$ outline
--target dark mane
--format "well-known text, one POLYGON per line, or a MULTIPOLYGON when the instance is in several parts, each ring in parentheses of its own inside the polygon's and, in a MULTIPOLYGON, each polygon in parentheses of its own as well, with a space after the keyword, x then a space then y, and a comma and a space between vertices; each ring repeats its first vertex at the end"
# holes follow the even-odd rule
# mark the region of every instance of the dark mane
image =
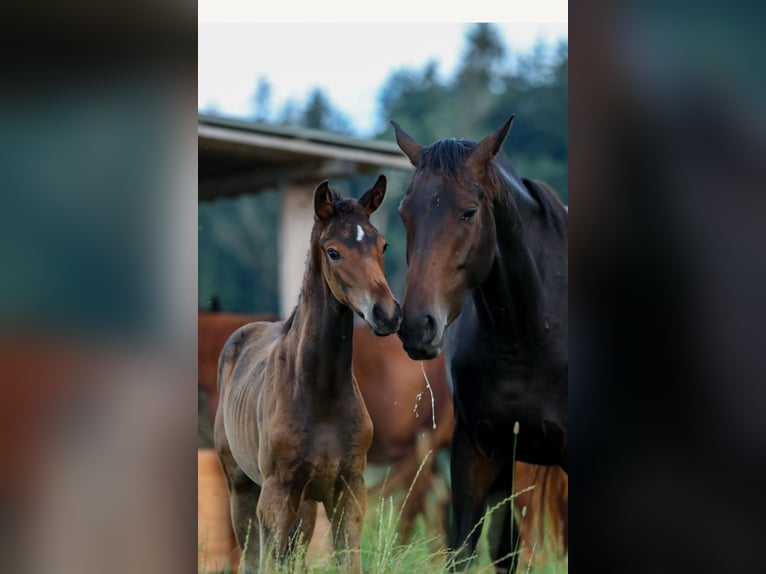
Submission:
POLYGON ((563 204, 553 190, 545 184, 539 181, 522 178, 523 184, 540 206, 544 219, 552 225, 560 234, 565 235, 567 223, 566 210, 563 204))
MULTIPOLYGON (((545 221, 549 222, 562 235, 566 226, 566 217, 563 205, 556 195, 548 186, 537 181, 521 177, 516 173, 509 160, 500 153, 489 164, 488 177, 494 189, 500 191, 492 196, 495 201, 506 204, 514 185, 524 188, 537 203, 545 221)), ((447 138, 438 141, 425 148, 422 153, 417 171, 429 170, 453 179, 464 185, 470 184, 469 176, 464 167, 464 162, 478 142, 467 139, 447 138)))

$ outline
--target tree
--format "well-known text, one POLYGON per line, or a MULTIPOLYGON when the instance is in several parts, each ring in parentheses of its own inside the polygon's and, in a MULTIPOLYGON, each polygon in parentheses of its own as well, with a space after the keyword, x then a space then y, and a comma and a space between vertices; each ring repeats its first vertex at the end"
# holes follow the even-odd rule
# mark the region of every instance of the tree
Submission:
POLYGON ((467 39, 468 43, 457 72, 456 84, 459 91, 468 92, 492 91, 494 80, 498 77, 500 69, 506 58, 506 49, 495 27, 488 23, 479 23, 468 32, 467 39))
POLYGON ((271 86, 267 78, 260 76, 257 81, 256 89, 251 99, 253 106, 253 118, 258 121, 266 121, 270 118, 271 100, 271 86))
POLYGON ((476 139, 482 135, 481 121, 490 110, 497 94, 504 92, 501 71, 506 61, 507 51, 495 27, 486 23, 480 23, 470 29, 467 38, 467 46, 465 50, 454 81, 454 89, 456 93, 458 109, 462 112, 456 115, 457 121, 454 134, 459 137, 468 137, 476 139))
POLYGON ((409 133, 418 140, 424 142, 437 138, 454 125, 454 111, 455 104, 451 91, 438 77, 438 64, 432 60, 421 71, 408 69, 399 70, 390 75, 380 93, 379 100, 383 119, 380 137, 390 137, 390 120, 394 119, 407 127, 409 133))
POLYGON ((308 128, 347 133, 353 132, 349 121, 341 112, 335 109, 328 97, 324 94, 320 88, 314 88, 310 94, 308 100, 301 117, 300 125, 308 128))

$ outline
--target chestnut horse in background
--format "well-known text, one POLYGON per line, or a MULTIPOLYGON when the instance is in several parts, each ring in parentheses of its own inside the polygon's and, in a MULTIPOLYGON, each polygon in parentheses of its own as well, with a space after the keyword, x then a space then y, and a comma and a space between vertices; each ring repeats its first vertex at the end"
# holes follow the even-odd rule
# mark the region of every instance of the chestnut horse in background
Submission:
MULTIPOLYGON (((481 529, 476 527, 484 511, 512 495, 515 461, 567 468, 568 376, 568 212, 547 184, 518 176, 510 163, 499 152, 512 124, 513 116, 501 127, 479 142, 448 137, 424 148, 393 121, 396 142, 416 169, 398 209, 406 230, 408 268, 399 335, 408 354, 415 360, 433 359, 446 347, 446 363, 456 420, 451 446, 452 522, 448 541, 456 567, 465 568, 475 553, 481 529)), ((504 504, 490 523, 490 552, 499 572, 516 571, 519 528, 514 528, 510 504, 504 504)))
POLYGON ((364 476, 367 454, 372 441, 372 423, 352 372, 353 315, 361 316, 379 337, 398 331, 402 313, 386 282, 384 266, 385 240, 368 219, 380 205, 387 189, 384 175, 358 200, 338 198, 325 179, 314 192, 314 225, 311 232, 310 249, 298 305, 286 321, 248 323, 233 333, 226 343, 219 359, 218 378, 219 402, 214 425, 214 440, 229 492, 235 537, 243 552, 246 572, 270 571, 274 559, 283 561, 298 542, 312 540, 318 505, 321 501, 332 524, 332 538, 340 573, 361 574, 360 544, 367 494, 364 476))
POLYGON ((277 321, 279 317, 273 314, 255 314, 223 313, 215 311, 198 311, 198 386, 205 394, 207 411, 211 424, 214 419, 218 404, 217 373, 219 357, 226 341, 235 330, 248 323, 265 321, 272 322, 277 321))
MULTIPOLYGON (((442 473, 437 458, 440 452, 448 447, 454 424, 454 416, 447 386, 443 358, 439 357, 431 361, 415 362, 408 357, 398 337, 375 337, 367 326, 357 324, 354 333, 353 369, 373 423, 373 442, 368 455, 368 464, 390 466, 390 473, 382 484, 372 488, 371 492, 386 496, 398 491, 406 492, 411 489, 402 509, 398 529, 401 541, 406 542, 410 538, 417 515, 427 516, 427 499, 435 484, 435 477, 442 473)), ((442 507, 449 499, 445 492, 445 501, 436 501, 437 525, 442 531, 447 520, 442 507)))

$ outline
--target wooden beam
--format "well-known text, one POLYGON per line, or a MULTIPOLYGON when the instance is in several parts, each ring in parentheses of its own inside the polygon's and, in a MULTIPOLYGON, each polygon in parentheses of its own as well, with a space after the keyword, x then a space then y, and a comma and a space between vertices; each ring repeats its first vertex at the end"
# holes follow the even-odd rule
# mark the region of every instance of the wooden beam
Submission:
POLYGON ((317 161, 307 162, 300 165, 288 165, 276 167, 266 167, 222 177, 207 178, 200 181, 198 185, 198 201, 205 201, 220 197, 232 197, 249 193, 256 193, 268 187, 281 187, 285 184, 318 184, 322 179, 337 177, 348 177, 357 173, 357 167, 353 162, 341 161, 317 161))
POLYGON ((368 166, 388 167, 402 169, 411 169, 411 164, 404 154, 398 151, 386 152, 378 150, 334 144, 276 135, 203 124, 198 124, 198 136, 200 140, 208 139, 240 144, 244 146, 272 150, 280 150, 290 152, 298 158, 316 158, 349 161, 368 166))

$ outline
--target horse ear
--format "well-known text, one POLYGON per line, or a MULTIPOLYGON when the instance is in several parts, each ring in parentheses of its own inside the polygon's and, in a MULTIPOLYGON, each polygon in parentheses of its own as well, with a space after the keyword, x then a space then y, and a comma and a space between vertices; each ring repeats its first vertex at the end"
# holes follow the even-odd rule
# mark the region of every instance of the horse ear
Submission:
POLYGON ((475 147, 469 156, 468 161, 475 166, 481 169, 490 161, 495 157, 500 150, 502 145, 510 130, 512 122, 515 116, 511 115, 504 125, 491 134, 482 139, 475 147))
POLYGON ((379 208, 385 196, 387 182, 385 176, 381 174, 371 188, 364 193, 360 199, 359 202, 363 207, 368 217, 379 208))
POLYGON ((315 219, 324 220, 332 216, 334 210, 333 205, 334 196, 332 190, 330 189, 328 180, 323 180, 316 189, 314 195, 314 201, 315 219))
POLYGON ((396 121, 391 120, 395 133, 396 143, 409 159, 413 166, 417 167, 419 163, 421 154, 423 147, 413 139, 410 135, 406 133, 396 121))

